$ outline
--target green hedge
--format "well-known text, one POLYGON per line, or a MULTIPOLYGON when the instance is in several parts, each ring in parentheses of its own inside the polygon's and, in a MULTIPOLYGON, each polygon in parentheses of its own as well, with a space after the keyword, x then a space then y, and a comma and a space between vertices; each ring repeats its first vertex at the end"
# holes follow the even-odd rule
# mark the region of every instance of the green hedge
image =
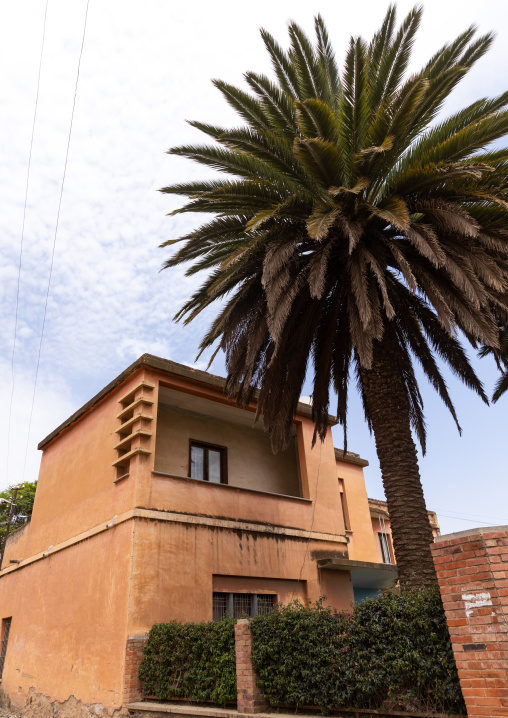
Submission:
POLYGON ((321 604, 306 606, 296 603, 278 609, 265 616, 259 616, 252 620, 253 644, 253 659, 259 680, 259 687, 272 706, 316 706, 325 713, 334 707, 381 708, 466 713, 440 597, 437 590, 425 589, 399 595, 388 591, 383 597, 365 600, 347 612, 332 613, 321 604))
POLYGON ((236 621, 232 619, 224 619, 218 623, 184 624, 173 621, 169 623, 154 625, 150 631, 139 673, 144 694, 154 696, 160 700, 166 700, 174 698, 185 698, 204 703, 211 702, 223 706, 228 702, 236 702, 236 669, 234 627, 236 621))

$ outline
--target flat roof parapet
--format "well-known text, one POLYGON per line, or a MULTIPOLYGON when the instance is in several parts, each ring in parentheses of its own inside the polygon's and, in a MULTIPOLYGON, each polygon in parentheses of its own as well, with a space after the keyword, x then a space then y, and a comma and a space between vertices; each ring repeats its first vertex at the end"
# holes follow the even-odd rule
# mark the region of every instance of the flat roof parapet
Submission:
MULTIPOLYGON (((38 444, 38 449, 43 449, 63 431, 68 428, 88 412, 112 391, 124 382, 129 376, 142 367, 158 370, 213 387, 224 390, 226 385, 226 379, 198 369, 149 354, 143 354, 112 381, 53 431, 38 444)), ((299 402, 297 406, 297 413, 312 416, 312 406, 304 402, 299 402)), ((336 416, 328 415, 328 420, 330 425, 338 424, 336 416)), ((254 395, 256 399, 259 393, 257 389, 254 395)))
POLYGON ((368 460, 361 458, 359 454, 353 452, 347 451, 345 453, 343 449, 334 448, 335 456, 336 459, 343 461, 363 467, 369 466, 368 460))

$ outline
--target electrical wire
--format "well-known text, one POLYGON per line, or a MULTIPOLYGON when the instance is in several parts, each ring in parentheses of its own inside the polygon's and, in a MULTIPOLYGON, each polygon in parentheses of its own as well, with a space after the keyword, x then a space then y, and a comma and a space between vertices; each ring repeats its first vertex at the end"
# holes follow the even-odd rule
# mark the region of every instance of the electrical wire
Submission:
MULTIPOLYGON (((461 517, 456 516, 452 516, 440 513, 437 515, 442 517, 452 519, 474 523, 478 525, 479 522, 485 525, 492 526, 496 526, 500 524, 496 524, 485 522, 481 519, 469 519, 461 517)), ((502 521, 508 522, 506 519, 499 519, 502 521)))
POLYGON ((43 27, 41 48, 39 64, 36 95, 31 137, 26 182, 24 204, 18 268, 17 287, 16 297, 14 335, 11 362, 11 375, 12 379, 10 400, 9 405, 6 459, 6 477, 9 481, 10 446, 12 415, 13 400, 15 388, 15 378, 14 365, 17 335, 19 303, 21 270, 22 266, 23 246, 29 184, 33 145, 38 105, 42 64, 45 39, 47 13, 49 0, 46 0, 43 27))
POLYGON ((464 512, 460 512, 447 508, 442 510, 437 508, 433 510, 437 513, 441 511, 445 511, 452 514, 456 514, 459 517, 466 516, 470 516, 478 519, 478 517, 483 518, 488 518, 502 521, 506 521, 506 517, 497 517, 486 515, 481 514, 464 512))
POLYGON ((67 145, 65 160, 55 227, 48 282, 45 301, 43 318, 39 346, 34 385, 29 422, 22 477, 22 481, 24 481, 33 413, 42 346, 52 277, 56 244, 62 200, 65 182, 69 153, 72 131, 81 63, 85 39, 87 20, 89 5, 89 0, 87 0, 86 7, 82 39, 78 63, 73 103, 70 122, 67 145))

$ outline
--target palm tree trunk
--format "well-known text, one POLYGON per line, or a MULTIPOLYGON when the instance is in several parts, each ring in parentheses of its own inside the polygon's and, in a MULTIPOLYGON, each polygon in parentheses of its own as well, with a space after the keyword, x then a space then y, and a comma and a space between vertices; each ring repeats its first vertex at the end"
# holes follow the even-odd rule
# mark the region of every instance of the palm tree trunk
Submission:
POLYGON ((426 508, 420 477, 416 449, 411 432, 408 400, 403 385, 396 353, 381 342, 375 342, 373 368, 369 370, 361 370, 364 397, 371 419, 390 518, 393 542, 401 585, 414 586, 437 584, 437 579, 430 549, 433 536, 426 508))

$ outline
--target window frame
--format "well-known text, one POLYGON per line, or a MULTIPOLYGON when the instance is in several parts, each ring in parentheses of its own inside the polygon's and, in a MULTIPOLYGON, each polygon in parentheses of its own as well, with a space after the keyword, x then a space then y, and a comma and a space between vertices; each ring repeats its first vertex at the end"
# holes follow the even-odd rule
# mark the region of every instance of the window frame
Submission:
POLYGON ((216 483, 209 481, 209 468, 208 451, 211 450, 219 452, 221 457, 220 468, 220 484, 228 485, 227 456, 227 447, 220 445, 213 444, 196 439, 191 438, 189 441, 189 457, 188 472, 189 478, 195 478, 191 476, 192 464, 192 446, 204 449, 203 474, 203 479, 195 479, 205 481, 209 483, 216 483))
POLYGON ((345 531, 352 532, 349 514, 348 505, 347 499, 345 491, 345 483, 343 478, 338 477, 339 486, 340 500, 345 531))
POLYGON ((390 542, 389 537, 387 532, 380 531, 378 534, 379 543, 381 551, 381 558, 383 564, 388 564, 393 565, 391 551, 390 542), (387 560, 385 560, 385 554, 387 551, 387 560))

